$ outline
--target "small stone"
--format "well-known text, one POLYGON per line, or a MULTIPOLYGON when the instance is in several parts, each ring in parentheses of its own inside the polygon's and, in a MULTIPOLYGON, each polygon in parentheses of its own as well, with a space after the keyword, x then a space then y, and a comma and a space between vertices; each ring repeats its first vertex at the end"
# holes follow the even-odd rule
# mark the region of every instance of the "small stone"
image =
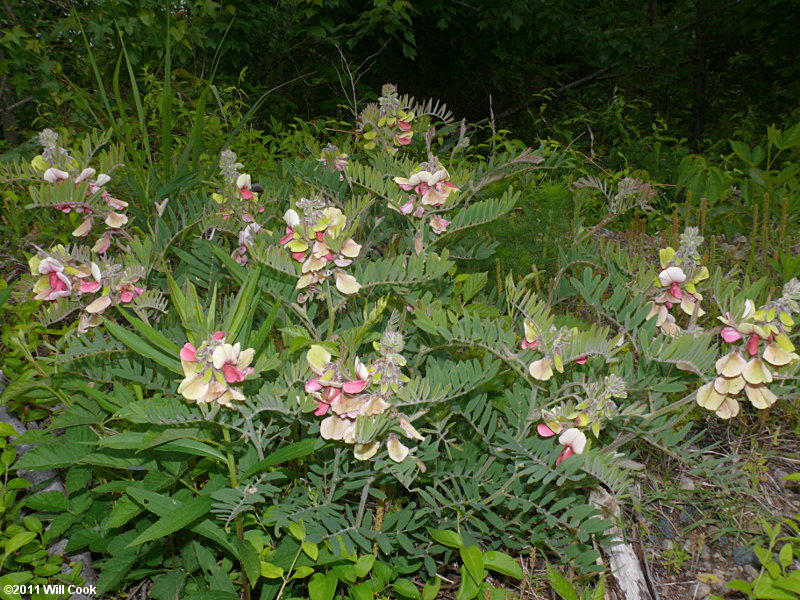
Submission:
POLYGON ((694 591, 694 598, 702 599, 708 596, 711 592, 711 587, 704 583, 698 583, 694 591))
POLYGON ((744 574, 746 579, 750 580, 754 580, 759 577, 760 573, 758 569, 748 564, 743 567, 744 574))
POLYGON ((671 522, 665 517, 661 517, 655 524, 659 532, 664 538, 671 539, 675 537, 675 530, 671 522))
POLYGON ((733 554, 732 556, 735 563, 740 566, 751 566, 754 568, 760 568, 761 564, 757 556, 752 549, 746 546, 739 546, 733 550, 733 554))
POLYGON ((680 479, 679 486, 680 490, 695 490, 695 482, 690 478, 685 476, 680 479))

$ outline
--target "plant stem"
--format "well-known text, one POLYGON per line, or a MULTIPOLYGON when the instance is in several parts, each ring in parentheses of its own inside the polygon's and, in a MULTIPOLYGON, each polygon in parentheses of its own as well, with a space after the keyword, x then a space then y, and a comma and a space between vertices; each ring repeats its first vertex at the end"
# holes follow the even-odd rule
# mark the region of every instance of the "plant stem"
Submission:
MULTIPOLYGON (((227 427, 222 427, 223 436, 226 446, 226 457, 231 487, 235 489, 239 486, 234 457, 231 445, 231 440, 230 433, 227 427)), ((240 561, 244 600, 250 600, 250 588, 249 583, 243 562, 240 561)), ((235 519, 237 537, 240 541, 244 541, 242 515, 237 515, 235 519)))
POLYGON ((332 300, 332 294, 330 285, 330 281, 326 281, 327 292, 326 295, 326 300, 328 312, 328 332, 327 339, 329 340, 333 337, 334 331, 335 320, 334 315, 335 315, 335 311, 332 300))

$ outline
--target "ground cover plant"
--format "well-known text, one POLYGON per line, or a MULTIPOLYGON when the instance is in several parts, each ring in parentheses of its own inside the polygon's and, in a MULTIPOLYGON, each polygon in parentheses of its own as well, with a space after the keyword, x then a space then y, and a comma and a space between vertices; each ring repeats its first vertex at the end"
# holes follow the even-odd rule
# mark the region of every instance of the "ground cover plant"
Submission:
MULTIPOLYGON (((542 575, 563 598, 604 593, 614 516, 589 496, 600 488, 621 502, 633 502, 650 452, 672 456, 725 493, 742 485, 742 472, 731 457, 709 455, 702 440, 705 425, 786 406, 798 395, 795 321, 800 310, 800 282, 780 270, 747 272, 714 255, 704 236, 712 221, 662 210, 659 184, 627 173, 597 173, 573 151, 548 140, 532 148, 502 133, 476 138, 440 101, 409 98, 389 83, 347 123, 296 126, 265 147, 238 124, 228 134, 199 109, 172 124, 165 102, 149 110, 144 103, 128 126, 117 131, 41 131, 36 152, 2 164, 8 231, 34 231, 28 243, 11 248, 17 267, 1 292, 6 383, 1 399, 9 414, 4 455, 3 584, 30 585, 97 576, 98 594, 121 597, 143 590, 152 598, 415 598, 536 597, 537 556, 595 580, 575 584, 551 567, 542 575), (539 266, 515 262, 512 248, 540 235, 529 223, 559 210, 536 211, 535 198, 564 199, 563 188, 574 208, 551 237, 539 266), (620 223, 636 229, 620 244, 607 228, 620 223), (146 126, 153 113, 163 122, 146 126)), ((772 529, 759 584, 784 589, 793 579, 791 549, 767 566, 781 534, 772 529)))

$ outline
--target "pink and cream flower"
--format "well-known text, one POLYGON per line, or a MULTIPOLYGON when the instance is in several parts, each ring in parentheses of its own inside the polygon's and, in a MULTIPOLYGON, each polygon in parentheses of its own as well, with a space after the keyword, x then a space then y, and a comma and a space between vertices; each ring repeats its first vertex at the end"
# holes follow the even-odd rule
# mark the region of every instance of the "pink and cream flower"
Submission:
POLYGON ((242 350, 238 342, 232 345, 226 342, 224 331, 213 334, 197 348, 192 344, 187 342, 179 353, 185 376, 177 391, 188 400, 202 404, 216 403, 231 408, 234 402, 244 400, 245 396, 234 385, 242 382, 254 371, 250 365, 254 356, 254 348, 242 350))

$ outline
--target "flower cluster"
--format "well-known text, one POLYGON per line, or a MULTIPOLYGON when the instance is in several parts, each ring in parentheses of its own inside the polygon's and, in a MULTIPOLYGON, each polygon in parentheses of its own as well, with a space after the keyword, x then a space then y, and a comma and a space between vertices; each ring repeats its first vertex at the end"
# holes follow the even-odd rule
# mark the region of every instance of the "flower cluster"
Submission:
MULTIPOLYGON (((543 357, 532 362, 529 366, 529 373, 535 380, 546 381, 553 377, 553 367, 561 374, 564 370, 564 358, 563 354, 577 329, 557 328, 553 327, 551 332, 553 339, 550 345, 550 351, 546 351, 542 342, 543 335, 532 321, 525 319, 524 324, 524 338, 522 342, 522 349, 538 350, 544 353, 543 357)), ((587 355, 567 358, 578 364, 585 364, 588 359, 587 355)))
POLYGON ((380 356, 367 366, 356 357, 350 370, 339 360, 332 360, 331 354, 323 346, 313 345, 307 354, 307 361, 315 376, 305 384, 305 388, 317 404, 313 414, 325 417, 320 425, 320 435, 326 439, 343 441, 348 444, 354 444, 354 456, 360 460, 367 460, 376 455, 382 443, 377 437, 388 423, 391 430, 387 437, 386 444, 389 457, 396 462, 403 462, 411 450, 399 440, 396 433, 401 433, 409 439, 424 440, 423 436, 414 428, 409 417, 395 410, 389 400, 408 379, 401 371, 406 362, 401 353, 405 345, 402 335, 395 331, 386 331, 380 341, 373 344, 380 356))
POLYGON ((111 179, 109 174, 99 173, 92 167, 80 168, 78 160, 69 155, 67 150, 58 146, 58 134, 46 128, 38 137, 44 153, 35 157, 31 163, 32 167, 42 174, 42 180, 59 188, 58 200, 51 206, 67 214, 72 212, 83 215, 81 222, 71 234, 76 237, 85 237, 91 232, 95 220, 102 220, 108 228, 96 242, 91 250, 103 254, 109 248, 112 236, 118 234, 123 226, 127 224, 128 218, 124 212, 128 203, 113 197, 105 186, 111 179), (69 183, 73 184, 66 188, 60 187, 69 183), (68 189, 66 195, 61 191, 68 189), (96 198, 102 202, 93 202, 96 198))
POLYGON ((402 190, 415 192, 409 197, 406 203, 399 207, 392 207, 405 215, 412 215, 418 218, 423 218, 427 212, 431 212, 430 225, 435 234, 441 234, 446 230, 450 223, 433 212, 444 205, 452 192, 459 191, 457 187, 449 181, 449 174, 444 167, 435 157, 431 157, 429 161, 420 164, 408 177, 394 177, 394 180, 402 190))
POLYGON ((393 84, 385 84, 382 88, 382 94, 377 104, 373 103, 367 105, 358 118, 357 127, 363 138, 362 145, 365 150, 373 150, 379 146, 392 154, 397 153, 397 146, 406 146, 410 144, 413 137, 412 123, 416 114, 403 104, 393 84))
POLYGON ((666 334, 673 335, 681 331, 675 317, 670 311, 676 304, 687 315, 700 317, 705 313, 699 304, 702 300, 702 295, 698 292, 696 287, 699 282, 709 277, 708 268, 699 264, 700 260, 698 249, 703 240, 696 227, 688 227, 681 237, 681 243, 677 251, 670 247, 660 250, 661 269, 655 281, 655 296, 648 318, 657 317, 657 326, 666 334))
MULTIPOLYGON (((334 273, 336 278, 335 287, 343 294, 354 294, 360 289, 360 285, 353 276, 344 271, 360 253, 361 245, 343 235, 347 224, 347 218, 339 208, 328 206, 322 200, 302 198, 296 205, 303 215, 291 208, 283 215, 287 226, 285 235, 280 241, 291 253, 293 259, 302 264, 300 277, 297 284, 297 289, 307 289, 310 294, 320 292, 318 285, 334 273)), ((304 300, 308 297, 303 293, 300 300, 304 300)))
POLYGON ((238 162, 236 153, 228 149, 224 149, 220 154, 219 167, 223 180, 221 190, 212 194, 212 199, 219 204, 223 204, 227 201, 258 201, 258 193, 253 190, 252 179, 249 174, 238 172, 244 165, 238 162))
POLYGON ((604 377, 602 381, 579 384, 583 388, 584 398, 574 406, 571 401, 552 411, 543 411, 544 423, 537 425, 537 432, 544 437, 559 435, 559 443, 564 447, 556 462, 556 466, 574 454, 582 454, 587 443, 587 438, 581 428, 588 426, 596 438, 599 436, 602 423, 614 417, 617 411, 617 405, 612 399, 627 398, 627 387, 625 381, 614 373, 604 377))
POLYGON ((220 405, 233 408, 232 402, 245 400, 245 396, 233 385, 241 383, 253 372, 253 368, 249 366, 254 356, 254 349, 241 350, 239 342, 232 345, 226 342, 225 332, 219 330, 213 334, 197 348, 192 344, 187 342, 180 351, 180 357, 185 377, 177 391, 188 400, 202 404, 215 402, 220 405))
POLYGON ((752 300, 746 300, 742 316, 735 319, 730 313, 718 318, 725 324, 720 333, 724 342, 735 345, 731 351, 716 362, 717 377, 697 390, 697 401, 700 406, 713 411, 722 419, 734 418, 741 411, 736 396, 743 391, 750 402, 756 409, 766 409, 776 402, 777 396, 766 386, 775 379, 773 371, 790 365, 800 359, 788 335, 794 323, 792 313, 800 312, 800 282, 794 278, 784 286, 782 297, 761 307, 757 311, 752 300))
MULTIPOLYGON (((332 143, 328 143, 322 150, 321 157, 317 160, 324 166, 343 173, 348 163, 349 155, 340 151, 338 147, 332 143)), ((342 175, 339 179, 343 179, 342 175)))
POLYGON ((59 245, 46 252, 40 251, 28 261, 32 275, 38 278, 33 287, 36 300, 52 301, 62 298, 75 298, 83 301, 85 297, 95 297, 84 306, 79 325, 79 331, 83 332, 100 323, 100 314, 109 306, 120 303, 129 303, 145 291, 135 283, 142 277, 141 269, 126 269, 119 265, 104 261, 91 261, 75 257, 63 246, 59 245))

